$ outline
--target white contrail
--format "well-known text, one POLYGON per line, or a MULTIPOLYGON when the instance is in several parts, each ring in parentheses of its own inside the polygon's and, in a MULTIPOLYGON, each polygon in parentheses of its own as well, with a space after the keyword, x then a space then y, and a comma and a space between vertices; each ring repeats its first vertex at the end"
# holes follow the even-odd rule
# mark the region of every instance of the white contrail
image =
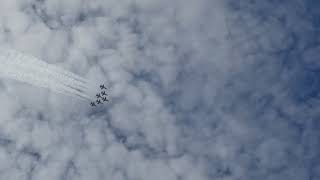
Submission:
POLYGON ((32 64, 37 65, 40 67, 43 67, 43 69, 47 69, 61 74, 62 75, 68 76, 82 82, 86 82, 88 81, 84 78, 71 72, 64 70, 63 69, 51 64, 49 64, 37 58, 30 55, 27 55, 12 49, 4 48, 0 48, 0 54, 6 56, 10 57, 10 59, 14 59, 22 61, 27 60, 32 64))
POLYGON ((82 98, 90 100, 90 98, 87 93, 88 84, 87 80, 73 73, 64 70, 53 65, 48 64, 45 62, 31 56, 27 56, 13 50, 4 49, 0 49, 0 76, 13 79, 37 86, 49 89, 55 92, 82 98))
POLYGON ((46 77, 46 74, 39 72, 31 71, 20 66, 18 66, 14 63, 5 63, 1 64, 0 72, 0 76, 9 78, 24 82, 30 84, 40 87, 46 88, 58 93, 62 93, 68 95, 73 94, 71 95, 81 97, 85 99, 90 99, 87 95, 82 93, 78 91, 74 88, 70 86, 66 86, 53 79, 46 77))
POLYGON ((87 80, 73 73, 64 70, 60 68, 53 65, 51 65, 32 56, 22 54, 22 53, 13 50, 5 49, 0 49, 0 55, 7 59, 11 61, 13 61, 18 65, 27 67, 33 70, 44 72, 62 83, 70 85, 76 87, 77 85, 78 89, 87 89, 88 85, 87 80))

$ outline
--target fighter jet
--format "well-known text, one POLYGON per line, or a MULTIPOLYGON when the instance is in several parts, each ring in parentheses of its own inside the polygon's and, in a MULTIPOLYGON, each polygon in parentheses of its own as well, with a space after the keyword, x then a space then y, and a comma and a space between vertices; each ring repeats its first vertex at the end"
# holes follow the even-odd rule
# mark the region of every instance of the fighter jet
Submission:
POLYGON ((96 100, 97 104, 102 104, 101 100, 96 100))
POLYGON ((102 90, 103 89, 107 89, 103 83, 101 86, 100 84, 100 89, 102 90))
POLYGON ((96 96, 97 98, 101 98, 101 96, 99 92, 97 95, 96 93, 96 96))
POLYGON ((90 106, 95 106, 97 105, 93 102, 89 103, 92 105, 90 106))
POLYGON ((105 97, 103 97, 102 99, 105 103, 105 101, 110 101, 105 97))
POLYGON ((102 91, 101 94, 103 96, 107 96, 107 95, 105 91, 102 91))

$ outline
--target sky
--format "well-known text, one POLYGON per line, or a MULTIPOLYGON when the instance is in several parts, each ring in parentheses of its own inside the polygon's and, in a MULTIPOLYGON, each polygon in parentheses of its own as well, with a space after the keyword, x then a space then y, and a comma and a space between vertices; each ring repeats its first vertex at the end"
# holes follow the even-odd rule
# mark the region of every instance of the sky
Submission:
POLYGON ((313 0, 282 0, 278 1, 236 0, 121 0, 2 0, 0 10, 0 46, 5 46, 35 57, 88 79, 95 89, 103 82, 108 88, 110 103, 93 108, 85 101, 12 80, 0 78, 0 179, 21 180, 100 180, 104 179, 121 180, 266 180, 320 180, 320 132, 319 111, 320 65, 320 39, 318 35, 320 26, 320 3, 313 0))

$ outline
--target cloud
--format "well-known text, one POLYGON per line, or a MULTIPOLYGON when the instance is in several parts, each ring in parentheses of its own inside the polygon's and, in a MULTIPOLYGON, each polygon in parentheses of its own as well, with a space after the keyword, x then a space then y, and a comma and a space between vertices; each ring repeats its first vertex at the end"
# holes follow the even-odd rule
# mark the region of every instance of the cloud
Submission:
POLYGON ((311 2, 295 1, 274 2, 201 0, 197 1, 130 1, 98 0, 90 1, 74 0, 70 1, 54 0, 36 1, 4 0, 0 20, 0 44, 25 52, 91 80, 92 88, 103 82, 109 87, 111 103, 95 109, 90 108, 87 103, 49 93, 43 90, 1 79, 0 144, 0 177, 12 179, 119 179, 224 179, 315 179, 319 176, 317 119, 318 109, 318 66, 317 60, 318 40, 315 36, 317 31, 317 13, 311 2), (311 8, 311 15, 305 11, 311 8))

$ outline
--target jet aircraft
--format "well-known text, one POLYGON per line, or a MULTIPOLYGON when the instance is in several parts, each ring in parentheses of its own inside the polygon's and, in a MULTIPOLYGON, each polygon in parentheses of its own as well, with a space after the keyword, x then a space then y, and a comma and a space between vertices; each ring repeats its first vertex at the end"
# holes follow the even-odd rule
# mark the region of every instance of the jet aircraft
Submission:
POLYGON ((105 101, 110 101, 105 97, 103 97, 102 99, 105 103, 105 101))
POLYGON ((101 94, 103 96, 107 96, 107 95, 105 91, 102 91, 101 94))
POLYGON ((108 95, 106 91, 107 91, 107 89, 104 84, 101 84, 100 86, 101 92, 96 94, 96 101, 91 102, 90 105, 93 106, 97 106, 99 104, 104 104, 104 102, 109 102, 109 100, 107 98, 108 95))
POLYGON ((103 83, 101 86, 100 84, 100 89, 107 89, 103 83))

